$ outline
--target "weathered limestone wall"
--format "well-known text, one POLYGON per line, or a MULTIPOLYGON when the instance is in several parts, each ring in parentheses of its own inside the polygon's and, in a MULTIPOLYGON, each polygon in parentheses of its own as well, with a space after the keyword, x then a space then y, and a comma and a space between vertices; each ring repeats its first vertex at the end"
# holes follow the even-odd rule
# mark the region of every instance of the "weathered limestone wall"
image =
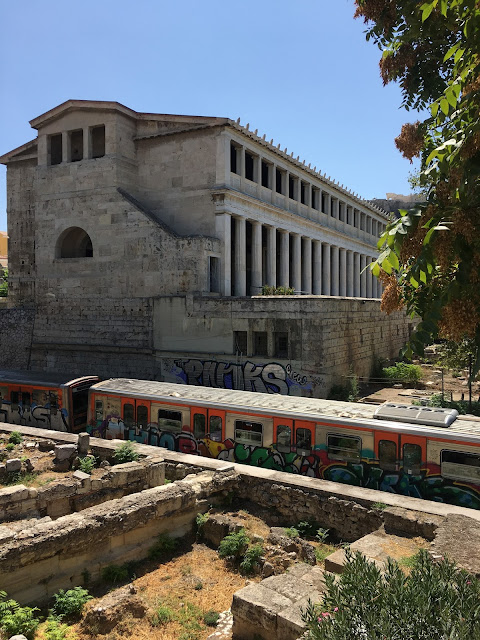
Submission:
POLYGON ((30 356, 34 318, 35 313, 33 308, 0 308, 0 368, 27 369, 30 367, 30 356))

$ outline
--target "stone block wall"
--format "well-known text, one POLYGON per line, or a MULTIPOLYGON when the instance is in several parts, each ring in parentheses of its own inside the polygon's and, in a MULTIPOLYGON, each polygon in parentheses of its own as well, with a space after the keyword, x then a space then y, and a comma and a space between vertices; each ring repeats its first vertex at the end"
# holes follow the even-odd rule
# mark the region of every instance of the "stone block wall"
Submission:
POLYGON ((35 312, 33 308, 0 308, 0 369, 6 368, 19 369, 30 369, 30 364, 31 346, 35 312))

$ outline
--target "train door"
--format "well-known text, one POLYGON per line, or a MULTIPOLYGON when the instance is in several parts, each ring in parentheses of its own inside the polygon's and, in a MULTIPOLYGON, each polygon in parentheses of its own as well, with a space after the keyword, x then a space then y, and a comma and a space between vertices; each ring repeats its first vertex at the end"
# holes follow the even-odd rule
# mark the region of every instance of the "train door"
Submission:
POLYGON ((284 454, 291 453, 292 449, 293 436, 294 434, 293 420, 282 418, 274 418, 274 441, 277 451, 284 454))
POLYGON ((210 439, 216 442, 222 442, 225 438, 225 411, 214 409, 208 409, 208 432, 210 439))
POLYGON ((314 440, 314 434, 315 424, 310 422, 305 421, 295 420, 295 441, 294 445, 297 455, 305 457, 310 456, 313 448, 314 440))
POLYGON ((375 431, 374 434, 376 455, 380 469, 387 472, 396 472, 398 469, 400 454, 400 436, 397 434, 386 432, 375 431))
POLYGON ((191 407, 190 412, 190 419, 191 421, 190 426, 191 432, 197 441, 204 440, 207 434, 207 425, 208 413, 207 409, 203 408, 195 407, 191 407))
POLYGON ((140 399, 122 398, 121 406, 121 410, 124 427, 124 437, 122 438, 146 444, 148 443, 148 427, 150 420, 150 401, 140 399))
POLYGON ((414 436, 404 434, 400 434, 400 439, 401 453, 403 472, 408 475, 415 476, 419 476, 421 473, 421 467, 426 464, 426 437, 414 436))
POLYGON ((9 413, 9 422, 20 425, 22 422, 21 390, 20 386, 14 384, 9 386, 9 398, 10 402, 9 413))

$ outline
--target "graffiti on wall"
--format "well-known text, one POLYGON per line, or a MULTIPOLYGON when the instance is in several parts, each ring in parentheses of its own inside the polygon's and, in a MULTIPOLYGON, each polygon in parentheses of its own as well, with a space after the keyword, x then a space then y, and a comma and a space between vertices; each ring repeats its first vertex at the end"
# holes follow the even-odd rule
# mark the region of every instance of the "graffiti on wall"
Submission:
MULTIPOLYGON (((184 360, 176 359, 163 359, 161 367, 162 377, 164 381, 207 387, 299 396, 312 396, 315 391, 313 381, 306 375, 294 370, 290 364, 284 366, 278 362, 266 363, 255 363, 248 360, 242 363, 227 362, 212 360, 189 359, 184 360)), ((316 396, 322 384, 322 377, 315 377, 316 396)))

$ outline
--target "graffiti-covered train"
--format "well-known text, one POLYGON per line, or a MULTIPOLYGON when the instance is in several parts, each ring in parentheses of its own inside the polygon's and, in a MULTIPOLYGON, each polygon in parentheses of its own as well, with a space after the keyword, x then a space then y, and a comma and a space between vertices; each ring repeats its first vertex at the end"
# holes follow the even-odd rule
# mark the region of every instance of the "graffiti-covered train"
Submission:
MULTIPOLYGON (((86 429, 93 437, 125 439, 181 452, 200 455, 405 495, 480 509, 480 420, 470 416, 460 416, 453 410, 386 403, 380 406, 269 394, 127 379, 112 379, 104 381, 89 377, 64 382, 54 407, 33 408, 33 390, 26 407, 23 386, 3 384, 0 371, 1 420, 77 432, 86 429), (80 418, 80 404, 85 417, 83 400, 75 405, 75 385, 81 388, 78 398, 86 398, 85 389, 88 384, 88 416, 83 424, 80 418), (71 394, 73 415, 69 414, 63 399, 71 394), (63 416, 59 427, 58 412, 63 416)), ((45 384, 44 398, 51 393, 45 384)))

